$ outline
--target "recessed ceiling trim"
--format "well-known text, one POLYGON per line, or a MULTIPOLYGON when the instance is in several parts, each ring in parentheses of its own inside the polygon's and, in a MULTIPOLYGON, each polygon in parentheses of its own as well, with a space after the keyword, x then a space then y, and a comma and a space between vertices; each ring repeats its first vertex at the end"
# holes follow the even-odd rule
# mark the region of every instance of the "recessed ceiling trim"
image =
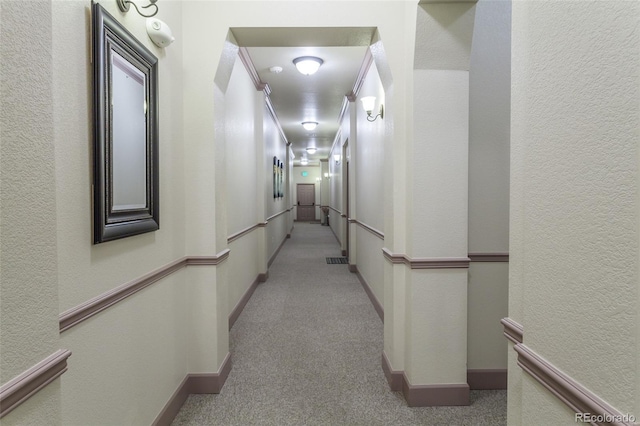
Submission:
POLYGON ((342 128, 340 127, 337 132, 334 139, 332 146, 329 152, 329 156, 331 156, 333 152, 341 138, 342 128))
POLYGON ((254 85, 258 91, 265 91, 266 94, 269 95, 271 91, 267 83, 262 82, 255 67, 247 49, 244 47, 240 47, 238 53, 240 59, 248 73, 254 85))
POLYGON ((368 46, 372 43, 377 27, 235 27, 230 29, 239 46, 252 47, 303 47, 308 46, 327 47, 350 46, 368 46))
POLYGON ((350 102, 355 102, 360 91, 364 83, 366 77, 373 62, 373 56, 370 49, 367 49, 365 55, 363 62, 355 82, 352 90, 347 96, 350 102))
POLYGON ((343 98, 343 101, 340 113, 338 119, 338 123, 341 124, 348 109, 348 105, 351 100, 348 95, 343 98))
POLYGON ((278 131, 288 147, 291 143, 288 140, 285 134, 278 118, 272 104, 271 100, 269 96, 265 96, 265 103, 269 112, 272 117, 274 121, 278 131))

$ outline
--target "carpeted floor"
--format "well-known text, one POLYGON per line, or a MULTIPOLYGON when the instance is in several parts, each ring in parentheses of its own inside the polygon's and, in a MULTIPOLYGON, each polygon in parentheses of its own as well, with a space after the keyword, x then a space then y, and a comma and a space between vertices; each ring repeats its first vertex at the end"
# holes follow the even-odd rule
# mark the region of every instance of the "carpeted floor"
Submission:
POLYGON ((233 368, 220 395, 190 395, 172 425, 494 425, 506 425, 506 391, 472 391, 470 407, 442 407, 408 408, 401 393, 390 391, 381 367, 381 355, 383 344, 383 325, 356 277, 342 264, 327 264, 325 257, 340 257, 340 249, 330 229, 318 224, 296 223, 291 239, 286 242, 269 271, 269 280, 258 287, 230 332, 230 340, 233 368))

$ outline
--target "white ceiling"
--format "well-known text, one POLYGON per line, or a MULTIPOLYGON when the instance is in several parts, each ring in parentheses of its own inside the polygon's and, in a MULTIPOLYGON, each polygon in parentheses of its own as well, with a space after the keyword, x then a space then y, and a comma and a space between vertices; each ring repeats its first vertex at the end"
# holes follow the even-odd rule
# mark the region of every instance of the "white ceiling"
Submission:
POLYGON ((360 46, 352 47, 252 47, 247 49, 261 81, 268 84, 271 90, 270 98, 283 130, 293 149, 297 165, 302 157, 307 156, 311 164, 317 164, 320 158, 327 158, 339 126, 338 120, 345 96, 352 91, 366 52, 366 47, 360 46), (292 60, 300 56, 316 56, 322 58, 324 62, 316 74, 308 76, 299 73, 292 60), (315 130, 307 131, 300 124, 304 121, 315 121, 319 123, 315 130), (273 73, 268 69, 276 65, 283 69, 281 73, 273 73), (315 147, 319 149, 314 155, 306 152, 306 147, 315 147))
POLYGON ((268 84, 271 90, 270 99, 283 130, 294 152, 296 165, 303 156, 308 156, 310 164, 318 164, 320 159, 327 158, 339 127, 338 121, 345 96, 351 93, 364 60, 366 52, 377 30, 372 27, 303 28, 298 26, 288 28, 231 28, 232 33, 238 46, 245 47, 261 81, 268 84), (292 60, 301 56, 316 56, 321 58, 324 62, 316 74, 309 76, 302 75, 295 68, 292 60), (300 124, 304 121, 315 121, 320 124, 314 131, 306 131, 300 124), (308 154, 305 149, 310 146, 315 146, 319 150, 314 154, 308 154), (273 66, 282 67, 283 71, 278 74, 268 71, 273 66))

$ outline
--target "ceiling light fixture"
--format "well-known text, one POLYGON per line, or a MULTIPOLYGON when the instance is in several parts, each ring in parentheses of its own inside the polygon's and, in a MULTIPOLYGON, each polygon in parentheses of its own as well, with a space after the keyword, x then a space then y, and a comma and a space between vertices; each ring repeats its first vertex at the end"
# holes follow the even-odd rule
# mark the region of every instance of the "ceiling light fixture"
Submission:
POLYGON ((313 147, 310 147, 306 148, 307 153, 311 154, 315 154, 317 152, 317 148, 313 147))
POLYGON ((382 103, 380 105, 378 114, 375 116, 371 116, 375 106, 376 96, 368 96, 361 99, 363 107, 367 114, 367 120, 371 122, 375 121, 379 116, 382 120, 384 117, 384 109, 382 103))
POLYGON ((299 72, 305 75, 311 75, 318 71, 319 67, 323 64, 323 60, 321 58, 309 56, 294 58, 293 62, 299 72))
POLYGON ((311 131, 315 129, 317 127, 318 123, 319 122, 315 122, 307 121, 301 123, 305 130, 311 131))
POLYGON ((151 7, 151 6, 155 7, 155 12, 149 15, 144 15, 146 14, 141 13, 137 6, 133 1, 125 0, 116 0, 118 6, 121 12, 125 13, 129 11, 130 5, 133 5, 136 10, 141 16, 149 18, 155 16, 158 12, 158 6, 155 4, 158 0, 149 0, 150 4, 140 7, 144 9, 151 7))
POLYGON ((307 165, 308 163, 308 159, 306 158, 302 158, 300 161, 301 165, 307 165))

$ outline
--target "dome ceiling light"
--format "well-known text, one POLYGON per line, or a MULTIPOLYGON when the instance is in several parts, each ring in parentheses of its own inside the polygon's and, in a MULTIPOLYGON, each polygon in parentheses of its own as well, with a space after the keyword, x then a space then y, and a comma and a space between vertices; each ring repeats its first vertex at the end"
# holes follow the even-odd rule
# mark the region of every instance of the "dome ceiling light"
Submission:
POLYGON ((306 149, 307 153, 311 154, 315 154, 317 152, 317 148, 313 147, 307 147, 306 149))
POLYGON ((316 122, 306 121, 308 122, 303 122, 301 123, 305 130, 311 131, 315 129, 317 127, 318 123, 316 122))
POLYGON ((323 60, 321 58, 309 56, 299 57, 294 59, 293 62, 300 73, 307 75, 311 75, 318 71, 319 67, 323 64, 323 60))

